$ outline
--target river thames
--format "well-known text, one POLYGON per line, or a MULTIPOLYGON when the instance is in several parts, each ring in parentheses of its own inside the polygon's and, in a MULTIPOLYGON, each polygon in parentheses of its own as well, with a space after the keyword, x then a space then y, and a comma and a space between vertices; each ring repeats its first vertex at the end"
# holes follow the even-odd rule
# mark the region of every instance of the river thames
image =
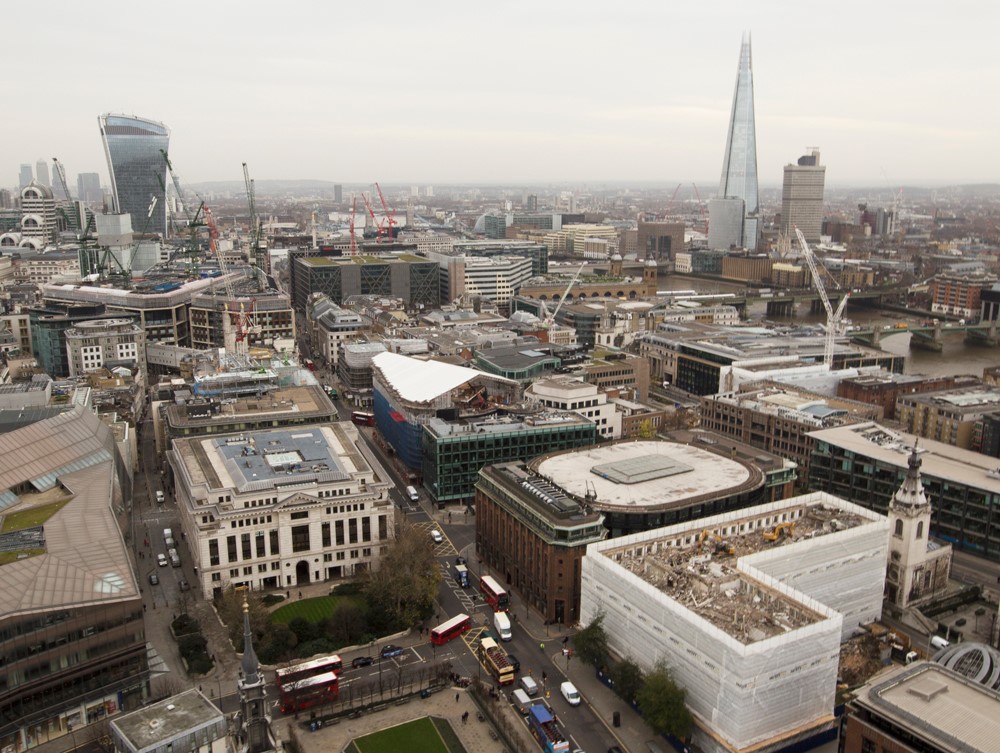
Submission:
MULTIPOLYGON (((898 330, 881 338, 881 349, 906 357, 905 373, 933 376, 970 375, 981 377, 985 368, 1000 365, 1000 347, 988 347, 965 344, 963 332, 945 333, 942 352, 936 352, 909 348, 910 334, 904 330, 898 330)), ((902 322, 919 326, 925 320, 923 316, 908 316, 892 312, 885 312, 860 308, 852 310, 849 305, 845 317, 854 325, 864 328, 879 326, 894 326, 902 322)), ((730 283, 699 280, 683 276, 672 275, 658 278, 658 290, 683 290, 694 289, 704 293, 742 292, 744 286, 730 283)), ((808 304, 801 304, 795 317, 769 317, 770 321, 777 323, 795 323, 820 324, 825 322, 825 315, 810 314, 808 304)), ((765 314, 765 303, 750 308, 748 313, 751 320, 762 320, 765 314)))

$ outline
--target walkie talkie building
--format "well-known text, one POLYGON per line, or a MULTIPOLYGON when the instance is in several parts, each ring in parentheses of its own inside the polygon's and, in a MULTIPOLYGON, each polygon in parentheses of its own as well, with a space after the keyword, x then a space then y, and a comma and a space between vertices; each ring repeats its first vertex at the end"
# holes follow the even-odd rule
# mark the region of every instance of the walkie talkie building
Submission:
POLYGON ((165 193, 167 166, 164 156, 169 146, 169 129, 161 123, 140 117, 115 114, 104 114, 99 117, 100 132, 106 155, 116 212, 129 213, 132 218, 132 229, 138 233, 159 233, 165 237, 167 233, 167 206, 165 193), (150 206, 155 198, 155 204, 150 215, 150 206))

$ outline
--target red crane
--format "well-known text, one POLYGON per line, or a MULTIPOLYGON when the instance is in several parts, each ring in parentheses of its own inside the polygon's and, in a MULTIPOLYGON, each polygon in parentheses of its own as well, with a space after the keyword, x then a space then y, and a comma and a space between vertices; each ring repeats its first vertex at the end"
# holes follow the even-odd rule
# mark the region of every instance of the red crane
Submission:
POLYGON ((375 214, 368 194, 362 191, 362 197, 372 223, 376 229, 377 241, 380 241, 383 229, 382 228, 382 223, 379 223, 375 214))
POLYGON ((397 223, 392 209, 387 203, 378 182, 374 182, 385 214, 385 222, 379 226, 379 238, 381 239, 384 230, 388 235, 390 242, 395 239, 395 233, 394 228, 397 223), (389 227, 383 228, 383 224, 389 227))
POLYGON ((218 255, 218 246, 217 241, 220 234, 210 208, 205 207, 204 210, 206 224, 209 229, 209 249, 213 254, 218 255))

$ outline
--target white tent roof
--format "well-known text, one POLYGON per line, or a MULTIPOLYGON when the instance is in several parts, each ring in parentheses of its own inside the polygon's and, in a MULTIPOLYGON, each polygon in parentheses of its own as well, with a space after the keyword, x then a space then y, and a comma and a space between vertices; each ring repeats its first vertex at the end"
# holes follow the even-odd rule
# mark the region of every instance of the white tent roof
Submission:
POLYGON ((468 368, 436 361, 425 361, 390 352, 384 352, 372 358, 372 364, 403 399, 412 402, 428 402, 439 396, 456 388, 479 376, 483 376, 482 372, 468 368))

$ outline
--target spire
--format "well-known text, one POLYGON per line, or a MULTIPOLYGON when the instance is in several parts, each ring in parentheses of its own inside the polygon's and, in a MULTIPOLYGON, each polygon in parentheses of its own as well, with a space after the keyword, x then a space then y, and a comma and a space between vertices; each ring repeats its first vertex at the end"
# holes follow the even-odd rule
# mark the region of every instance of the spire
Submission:
POLYGON ((242 670, 245 684, 250 685, 256 684, 260 681, 259 670, 259 662, 253 649, 249 613, 249 605, 245 596, 243 604, 244 626, 244 651, 242 661, 242 670))
POLYGON ((928 507, 929 504, 922 485, 920 470, 922 462, 918 454, 917 440, 915 441, 908 459, 908 468, 906 477, 894 496, 891 505, 911 509, 928 507))
MULTIPOLYGON (((751 42, 749 32, 744 32, 742 39, 722 172, 717 199, 739 199, 743 201, 742 228, 730 228, 740 231, 739 236, 725 239, 753 250, 757 245, 759 207, 751 42)), ((721 205, 716 211, 722 211, 721 205)))

